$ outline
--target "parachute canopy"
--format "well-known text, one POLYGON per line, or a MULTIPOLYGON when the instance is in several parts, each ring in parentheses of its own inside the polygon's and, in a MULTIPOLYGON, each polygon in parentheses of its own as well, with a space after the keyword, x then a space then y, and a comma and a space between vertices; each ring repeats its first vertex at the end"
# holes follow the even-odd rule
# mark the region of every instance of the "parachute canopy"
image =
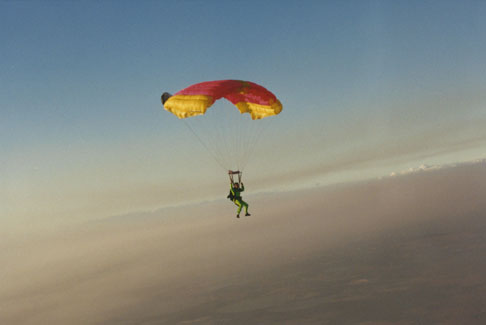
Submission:
POLYGON ((164 93, 161 99, 165 109, 180 118, 185 118, 205 114, 206 110, 217 100, 221 98, 225 98, 236 106, 241 114, 248 112, 253 120, 261 119, 270 116, 279 114, 282 109, 282 105, 275 95, 260 85, 248 81, 234 80, 219 80, 199 83, 190 86, 178 92, 171 97, 169 93, 164 93))

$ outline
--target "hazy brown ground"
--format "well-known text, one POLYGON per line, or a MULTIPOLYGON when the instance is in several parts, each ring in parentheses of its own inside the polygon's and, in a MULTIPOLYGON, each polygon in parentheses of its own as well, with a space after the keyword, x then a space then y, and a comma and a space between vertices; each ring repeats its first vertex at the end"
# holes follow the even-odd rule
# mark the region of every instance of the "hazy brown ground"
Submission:
POLYGON ((1 242, 0 251, 0 324, 283 324, 486 324, 486 164, 480 163, 363 183, 247 198, 251 205, 253 216, 239 220, 234 218, 234 207, 226 201, 115 218, 58 233, 1 242))

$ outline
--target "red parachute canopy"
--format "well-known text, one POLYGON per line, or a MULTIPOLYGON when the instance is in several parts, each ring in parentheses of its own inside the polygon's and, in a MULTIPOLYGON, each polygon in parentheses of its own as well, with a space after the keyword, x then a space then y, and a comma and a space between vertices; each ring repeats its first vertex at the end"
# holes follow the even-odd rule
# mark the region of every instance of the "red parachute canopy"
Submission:
POLYGON ((219 80, 199 83, 190 86, 178 92, 173 97, 166 93, 162 96, 162 101, 164 108, 180 118, 184 118, 204 114, 209 107, 217 100, 221 98, 225 98, 232 103, 239 109, 240 113, 249 113, 253 120, 279 114, 282 109, 282 105, 275 95, 263 87, 253 82, 237 80, 219 80))

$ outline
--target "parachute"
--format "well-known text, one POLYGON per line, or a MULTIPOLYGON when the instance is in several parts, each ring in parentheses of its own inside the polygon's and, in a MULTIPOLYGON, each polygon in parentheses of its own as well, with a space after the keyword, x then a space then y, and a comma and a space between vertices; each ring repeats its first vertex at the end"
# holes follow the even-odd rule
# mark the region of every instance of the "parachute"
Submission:
POLYGON ((222 168, 227 169, 234 169, 242 170, 248 161, 255 146, 261 136, 266 124, 260 120, 279 114, 282 110, 282 104, 272 92, 257 84, 249 81, 235 80, 219 80, 198 83, 183 89, 173 95, 166 92, 160 98, 165 109, 184 121, 194 135, 209 152, 222 168), (222 104, 209 109, 221 98, 225 98, 234 105, 222 104), (235 105, 237 109, 232 109, 235 105))
POLYGON ((222 80, 218 81, 211 81, 195 84, 184 89, 169 97, 167 92, 162 95, 162 101, 164 108, 180 118, 184 118, 204 114, 208 108, 212 106, 215 101, 223 97, 235 105, 241 113, 249 113, 253 120, 279 114, 282 109, 282 105, 275 95, 263 87, 254 83, 248 81, 230 80, 222 80))

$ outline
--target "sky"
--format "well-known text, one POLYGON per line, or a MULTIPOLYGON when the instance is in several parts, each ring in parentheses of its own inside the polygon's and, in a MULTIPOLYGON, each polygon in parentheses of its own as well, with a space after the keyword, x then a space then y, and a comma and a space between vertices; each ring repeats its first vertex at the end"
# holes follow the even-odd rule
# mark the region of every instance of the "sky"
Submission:
POLYGON ((283 112, 271 120, 245 170, 246 188, 253 193, 360 180, 426 164, 446 164, 486 157, 486 4, 482 1, 305 1, 163 1, 97 1, 75 2, 49 1, 0 1, 0 220, 3 230, 80 222, 226 196, 228 184, 226 174, 182 123, 161 107, 160 96, 163 91, 175 92, 191 84, 207 80, 232 79, 250 80, 263 85, 273 92, 283 104, 283 112))

